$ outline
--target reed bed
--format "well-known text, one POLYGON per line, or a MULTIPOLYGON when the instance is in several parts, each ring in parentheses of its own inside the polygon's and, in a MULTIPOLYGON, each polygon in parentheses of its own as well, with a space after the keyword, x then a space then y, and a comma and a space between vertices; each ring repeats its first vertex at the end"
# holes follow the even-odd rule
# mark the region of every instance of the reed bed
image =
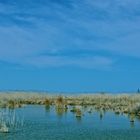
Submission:
POLYGON ((0 92, 0 132, 2 132, 6 133, 10 131, 10 129, 12 129, 23 126, 23 118, 22 120, 17 117, 16 116, 14 112, 15 108, 19 108, 24 106, 27 105, 44 105, 48 112, 51 107, 51 106, 55 107, 55 111, 58 116, 61 116, 68 111, 69 111, 74 114, 77 119, 81 119, 85 112, 89 113, 93 113, 95 111, 99 113, 99 116, 101 120, 104 116, 106 111, 113 111, 116 115, 125 114, 127 115, 132 125, 134 123, 135 119, 140 119, 140 94, 132 93, 134 94, 82 94, 76 95, 58 94, 54 94, 35 92, 0 92))
POLYGON ((32 104, 36 104, 48 106, 55 105, 57 111, 61 110, 65 110, 65 112, 68 108, 68 106, 71 106, 76 107, 75 111, 73 108, 74 113, 75 112, 77 112, 78 115, 76 116, 81 116, 78 114, 82 114, 81 110, 77 109, 77 105, 78 106, 86 107, 90 108, 88 110, 89 113, 92 113, 93 108, 97 110, 104 111, 106 111, 111 110, 115 112, 115 114, 123 114, 123 113, 132 115, 133 113, 133 116, 140 116, 140 94, 133 93, 133 94, 91 94, 71 95, 64 95, 56 94, 58 95, 53 95, 46 93, 37 93, 30 92, 32 93, 22 92, 1 92, 0 95, 0 107, 3 108, 14 108, 21 107, 24 105, 32 104))

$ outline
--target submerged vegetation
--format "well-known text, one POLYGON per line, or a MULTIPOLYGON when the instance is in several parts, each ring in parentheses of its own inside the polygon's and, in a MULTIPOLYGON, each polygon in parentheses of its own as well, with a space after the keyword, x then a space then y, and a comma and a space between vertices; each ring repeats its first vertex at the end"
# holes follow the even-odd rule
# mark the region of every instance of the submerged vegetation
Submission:
POLYGON ((1 92, 0 95, 0 108, 7 108, 12 109, 24 106, 24 105, 33 104, 45 105, 48 110, 51 106, 55 106, 55 111, 56 109, 57 114, 61 114, 69 110, 69 111, 74 113, 76 117, 82 117, 84 113, 84 111, 82 110, 86 110, 88 113, 92 113, 95 110, 99 112, 101 120, 103 116, 105 111, 112 111, 117 115, 122 114, 126 114, 130 117, 130 122, 134 122, 134 121, 136 117, 140 118, 140 94, 122 94, 118 95, 108 94, 93 94, 71 95, 64 96, 62 95, 53 95, 38 93, 32 93, 16 92, 10 93, 12 92, 7 93, 1 92), (81 109, 81 108, 83 108, 85 109, 81 109))
POLYGON ((2 133, 6 133, 10 132, 10 131, 23 126, 23 119, 20 115, 20 117, 16 114, 15 110, 7 109, 1 109, 0 112, 0 132, 2 133))

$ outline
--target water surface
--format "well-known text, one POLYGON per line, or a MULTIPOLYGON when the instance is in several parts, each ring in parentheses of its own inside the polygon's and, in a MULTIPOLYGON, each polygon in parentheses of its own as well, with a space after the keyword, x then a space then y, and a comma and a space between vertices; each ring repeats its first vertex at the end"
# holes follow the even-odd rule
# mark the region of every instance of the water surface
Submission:
POLYGON ((88 113, 86 109, 83 109, 84 113, 84 117, 83 115, 82 118, 76 118, 74 114, 68 110, 67 112, 60 110, 55 109, 55 107, 47 107, 36 105, 38 106, 35 105, 31 106, 27 106, 23 108, 16 109, 16 113, 20 116, 24 116, 24 126, 15 130, 11 131, 10 133, 4 134, 0 134, 0 140, 138 140, 140 137, 140 122, 137 118, 134 123, 130 123, 128 116, 124 115, 116 115, 112 112, 106 112, 103 114, 99 111, 95 111, 91 113, 88 113))

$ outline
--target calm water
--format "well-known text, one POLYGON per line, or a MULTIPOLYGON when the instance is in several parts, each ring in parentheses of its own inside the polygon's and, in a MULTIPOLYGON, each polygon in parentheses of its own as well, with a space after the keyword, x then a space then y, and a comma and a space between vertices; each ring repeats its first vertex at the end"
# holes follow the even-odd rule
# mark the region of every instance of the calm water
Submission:
POLYGON ((24 114, 24 126, 6 134, 0 134, 0 140, 136 140, 140 139, 140 121, 136 119, 135 123, 130 123, 129 119, 127 116, 123 115, 115 115, 115 114, 111 112, 107 112, 102 116, 99 111, 98 113, 97 111, 92 113, 91 114, 87 113, 86 109, 82 109, 85 111, 84 115, 81 119, 77 119, 73 113, 68 111, 66 112, 57 111, 54 107, 48 108, 43 107, 45 106, 26 106, 25 108, 21 108, 16 110, 16 111, 19 116, 23 116, 24 114))

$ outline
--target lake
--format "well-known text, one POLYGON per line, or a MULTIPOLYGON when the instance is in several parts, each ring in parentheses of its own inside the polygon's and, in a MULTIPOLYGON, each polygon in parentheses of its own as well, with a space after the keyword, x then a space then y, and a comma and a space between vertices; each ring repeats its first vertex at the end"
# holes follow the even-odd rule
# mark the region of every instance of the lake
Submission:
POLYGON ((104 112, 103 114, 99 111, 93 111, 92 113, 88 113, 86 108, 83 108, 84 115, 80 118, 76 118, 74 114, 68 110, 67 112, 60 111, 56 110, 54 106, 49 107, 45 107, 41 105, 28 105, 28 106, 21 108, 16 109, 16 113, 19 117, 23 118, 24 115, 24 123, 23 127, 15 129, 9 133, 0 133, 0 140, 138 140, 140 137, 140 120, 136 119, 134 123, 129 121, 129 119, 127 115, 117 115, 110 111, 108 112, 104 112))

